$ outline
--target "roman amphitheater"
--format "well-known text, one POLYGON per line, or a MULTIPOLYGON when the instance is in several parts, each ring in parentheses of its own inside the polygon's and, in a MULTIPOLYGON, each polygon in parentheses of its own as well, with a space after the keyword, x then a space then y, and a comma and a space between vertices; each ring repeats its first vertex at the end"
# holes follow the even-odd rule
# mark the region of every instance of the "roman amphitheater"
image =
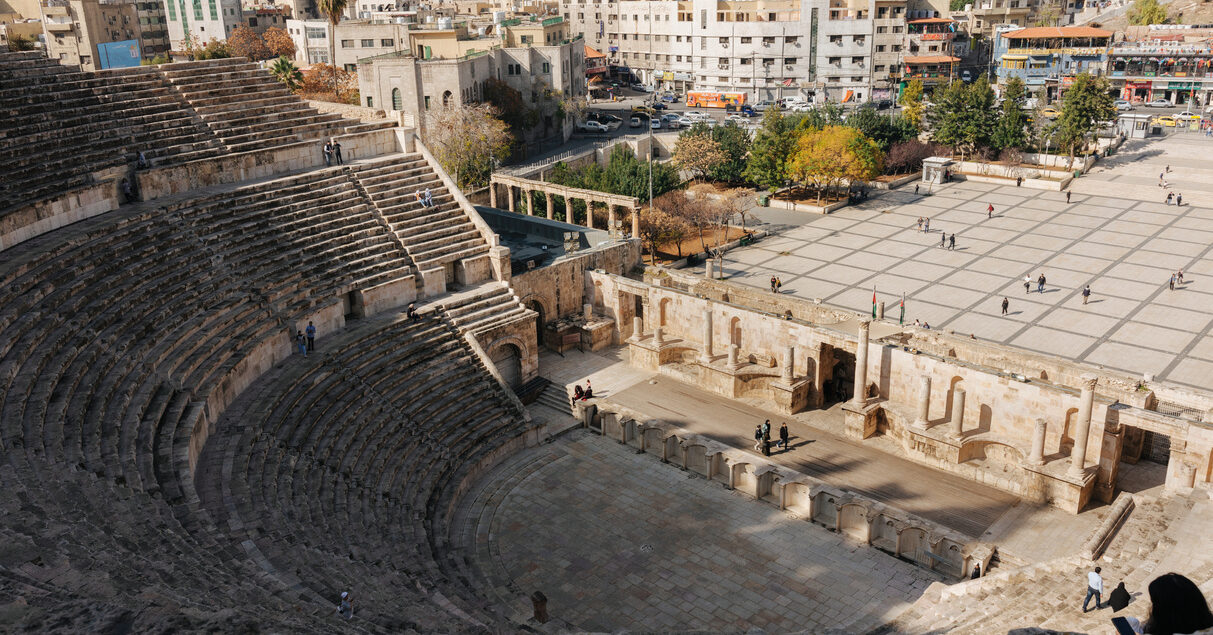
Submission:
MULTIPOLYGON (((0 53, 0 140, 4 146, 0 246, 0 632, 717 632, 896 633, 1111 632, 1111 609, 1080 611, 1086 573, 1097 562, 1110 586, 1122 580, 1135 596, 1123 615, 1148 616, 1147 582, 1167 570, 1182 573, 1213 594, 1213 392, 1199 382, 1174 383, 946 331, 919 329, 720 278, 717 266, 698 271, 642 267, 638 239, 472 204, 403 122, 353 109, 326 113, 290 94, 253 63, 219 59, 91 73, 71 70, 34 53, 0 53), (792 442, 769 457, 755 450, 753 428, 765 420, 790 426, 792 442), (320 148, 328 138, 341 141, 346 164, 326 167, 320 148), (589 380, 595 397, 569 405, 572 386, 589 380), (295 338, 312 324, 317 346, 305 357, 295 338), (342 591, 354 597, 352 619, 335 614, 342 591), (429 188, 435 204, 420 205, 413 193, 429 188)), ((514 208, 514 184, 490 195, 514 208)))

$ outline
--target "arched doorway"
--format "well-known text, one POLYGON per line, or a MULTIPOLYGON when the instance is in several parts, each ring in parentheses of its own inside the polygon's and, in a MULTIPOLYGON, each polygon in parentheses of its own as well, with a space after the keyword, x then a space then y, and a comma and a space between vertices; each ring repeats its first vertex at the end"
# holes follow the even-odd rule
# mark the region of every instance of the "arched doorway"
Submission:
POLYGON ((451 91, 448 90, 443 93, 442 98, 442 105, 445 107, 450 107, 452 104, 452 99, 453 95, 451 91))
POLYGON ((403 106, 402 101, 401 92, 399 88, 393 88, 392 90, 391 97, 392 109, 398 111, 403 110, 403 106))
POLYGON ((533 299, 526 301, 525 306, 529 309, 535 311, 537 315, 536 324, 536 342, 542 346, 544 339, 544 331, 546 323, 545 314, 542 304, 538 300, 533 299))
POLYGON ((490 355, 491 359, 507 385, 513 388, 518 388, 522 384, 521 357, 521 351, 516 345, 507 343, 497 346, 490 355))

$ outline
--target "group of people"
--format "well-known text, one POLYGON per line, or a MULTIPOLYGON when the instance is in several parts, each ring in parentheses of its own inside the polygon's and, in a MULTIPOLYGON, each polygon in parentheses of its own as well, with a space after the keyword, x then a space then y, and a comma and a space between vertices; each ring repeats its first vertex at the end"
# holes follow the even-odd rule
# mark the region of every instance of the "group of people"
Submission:
POLYGON ((310 320, 306 329, 297 331, 296 342, 299 353, 306 357, 309 352, 314 352, 315 346, 315 342, 316 328, 310 320))
POLYGON ((1177 285, 1182 285, 1184 281, 1184 275, 1182 269, 1174 273, 1170 276, 1169 285, 1169 289, 1173 291, 1177 285))
MULTIPOLYGON (((1149 617, 1144 622, 1134 617, 1113 617, 1113 622, 1120 620, 1139 635, 1172 635, 1192 633, 1213 627, 1213 618, 1206 600, 1197 585, 1185 576, 1175 573, 1166 573, 1154 579, 1147 587, 1151 605, 1149 617)), ((1081 609, 1086 614, 1091 598, 1095 599, 1094 611, 1102 608, 1103 581, 1101 567, 1095 567, 1087 576, 1087 589, 1081 609)), ((1109 595, 1107 605, 1117 613, 1127 607, 1133 599, 1123 581, 1109 595)))
MULTIPOLYGON (((755 443, 754 450, 761 450, 765 456, 771 456, 771 424, 769 419, 762 424, 757 425, 754 433, 755 443)), ((779 431, 779 440, 775 445, 786 451, 789 449, 789 442, 790 434, 786 422, 781 424, 779 431)))
POLYGON ((415 190, 415 200, 425 207, 433 207, 434 203, 430 189, 426 188, 424 191, 420 190, 415 190))
POLYGON ((323 153, 326 166, 331 166, 335 159, 336 165, 343 165, 342 149, 339 141, 333 140, 325 143, 323 147, 323 153))
POLYGON ((772 276, 770 279, 770 288, 773 293, 779 293, 782 286, 781 280, 776 276, 772 276))
POLYGON ((586 379, 586 387, 583 389, 580 384, 575 384, 572 400, 572 405, 575 405, 577 401, 585 401, 594 397, 590 380, 586 379))

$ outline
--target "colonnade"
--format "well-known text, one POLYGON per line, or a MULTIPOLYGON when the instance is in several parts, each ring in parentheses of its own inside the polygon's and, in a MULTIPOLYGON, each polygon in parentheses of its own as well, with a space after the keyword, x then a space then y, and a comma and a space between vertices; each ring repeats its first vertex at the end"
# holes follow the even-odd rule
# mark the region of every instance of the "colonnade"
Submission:
POLYGON ((638 198, 579 188, 574 188, 546 182, 493 173, 489 188, 491 207, 498 208, 498 189, 503 187, 506 198, 507 209, 512 212, 535 215, 533 192, 544 192, 546 207, 546 217, 552 220, 554 216, 554 196, 562 196, 565 200, 566 208, 569 212, 565 222, 571 222, 572 202, 581 199, 586 205, 586 219, 585 226, 594 230, 592 208, 593 203, 604 205, 608 213, 608 231, 612 230, 621 216, 631 216, 631 237, 639 237, 639 202, 638 198), (520 191, 525 201, 525 212, 517 208, 515 189, 520 191))

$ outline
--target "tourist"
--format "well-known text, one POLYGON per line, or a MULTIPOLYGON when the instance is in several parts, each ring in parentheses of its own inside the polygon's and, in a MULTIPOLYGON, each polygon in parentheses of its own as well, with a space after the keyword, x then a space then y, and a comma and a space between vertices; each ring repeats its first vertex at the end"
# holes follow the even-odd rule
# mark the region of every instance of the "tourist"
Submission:
POLYGON ((121 190, 125 200, 128 203, 135 202, 136 199, 132 182, 128 176, 121 181, 121 190))
POLYGON ((987 206, 987 212, 988 218, 992 218, 992 214, 994 210, 994 206, 993 207, 992 203, 987 206))
POLYGON ((1067 204, 1069 204, 1071 200, 1072 191, 1068 190, 1066 192, 1066 200, 1067 204))
POLYGON ((1022 176, 1018 176, 1016 180, 1017 187, 1021 187, 1022 186, 1023 178, 1022 176))
POLYGON ((917 231, 921 233, 923 225, 924 219, 920 216, 917 220, 917 226, 916 224, 917 231))
POLYGON ((915 187, 915 194, 918 195, 919 193, 920 184, 916 182, 915 187))
POLYGON ((762 425, 758 424, 755 429, 754 434, 755 442, 753 450, 757 451, 761 449, 762 439, 763 438, 762 425))
POLYGON ((1038 293, 1043 293, 1046 282, 1045 276, 1042 272, 1037 279, 1037 283, 1038 293))
POLYGON ((771 439, 769 434, 765 434, 762 443, 762 451, 765 456, 771 456, 771 439))
POLYGON ((338 615, 345 617, 347 620, 353 618, 353 611, 352 606, 353 600, 348 592, 341 592, 341 599, 336 611, 338 615))
POLYGON ((1167 573, 1156 578, 1149 584, 1148 589, 1151 605, 1150 616, 1142 627, 1142 632, 1152 635, 1169 635, 1198 632, 1213 627, 1213 617, 1207 603, 1199 588, 1189 579, 1177 573, 1167 573))
POLYGON ((915 324, 914 322, 915 327, 921 327, 921 323, 919 319, 915 319, 915 324))
POLYGON ((1171 172, 1170 166, 1166 164, 1165 169, 1165 173, 1168 174, 1171 172))
POLYGON ((302 330, 298 331, 297 330, 296 341, 300 353, 305 357, 307 356, 306 340, 304 336, 302 330))
POLYGON ((1178 193, 1176 196, 1176 206, 1182 206, 1182 193, 1178 193))
POLYGON ((1101 604, 1101 595, 1103 591, 1103 582, 1100 575, 1101 571, 1101 567, 1096 566, 1094 570, 1088 573, 1088 585, 1087 592, 1082 607, 1084 613, 1088 612, 1087 605, 1092 597, 1096 599, 1095 609, 1099 609, 1101 604))
POLYGON ((424 206, 424 197, 421 190, 415 190, 415 201, 420 205, 424 206))
POLYGON ((1091 292, 1090 286, 1086 285, 1082 292, 1083 303, 1085 306, 1088 302, 1091 292))
POLYGON ((789 431, 786 422, 782 423, 779 431, 779 435, 780 439, 779 444, 785 452, 788 448, 789 435, 789 431))
POLYGON ((314 346, 316 330, 314 323, 310 321, 305 331, 307 340, 307 352, 314 352, 314 346))
POLYGON ((1025 289, 1025 294, 1031 293, 1030 292, 1031 280, 1029 275, 1025 274, 1024 278, 1023 285, 1025 289))
POLYGON ((426 207, 433 207, 434 205, 431 190, 427 187, 424 191, 423 195, 424 197, 424 203, 426 207))
POLYGON ((1169 290, 1173 291, 1175 287, 1175 285, 1176 279, 1175 274, 1172 274, 1169 280, 1169 290))
POLYGON ((980 562, 974 565, 973 570, 971 574, 970 579, 976 579, 980 578, 981 573, 980 572, 980 562))
POLYGON ((1176 280, 1177 284, 1182 284, 1183 282, 1183 273, 1182 269, 1181 269, 1177 271, 1176 276, 1176 280))
POLYGON ((1169 206, 1170 205, 1171 205, 1174 198, 1174 194, 1172 192, 1168 192, 1165 200, 1165 204, 1169 206))
POLYGON ((776 293, 781 293, 782 283, 780 278, 776 276, 775 283, 775 289, 776 293))
POLYGON ((342 149, 339 141, 334 141, 332 148, 334 157, 338 165, 343 165, 342 149))
POLYGON ((776 293, 777 291, 776 285, 777 281, 776 276, 771 276, 770 281, 770 289, 772 293, 776 293))
POLYGON ((941 232, 941 242, 939 246, 939 247, 944 248, 946 245, 947 234, 943 232, 941 232))
POLYGON ((930 331, 931 327, 929 323, 930 322, 923 322, 923 328, 930 331))
POLYGON ((147 159, 143 151, 139 151, 137 155, 137 169, 146 169, 150 167, 150 164, 147 159))
POLYGON ((924 219, 923 231, 927 233, 931 232, 930 231, 930 218, 928 217, 924 219))
POLYGON ((588 400, 593 398, 593 391, 590 380, 587 379, 587 383, 584 394, 583 400, 588 400))
POLYGON ((954 250, 955 248, 955 235, 954 233, 949 236, 949 242, 948 249, 950 250, 954 250))
POLYGON ((407 308, 406 313, 406 317, 410 319, 414 322, 420 321, 420 316, 416 310, 414 302, 410 302, 407 308))
POLYGON ((1009 298, 1004 297, 1001 304, 1001 315, 1008 315, 1009 303, 1009 298))
POLYGON ((761 426, 763 437, 769 439, 770 437, 770 432, 771 426, 768 418, 761 426))
POLYGON ((332 159, 332 146, 331 142, 326 142, 324 145, 322 150, 326 166, 327 167, 331 167, 332 159))
POLYGON ((1125 608, 1129 603, 1131 598, 1125 586, 1125 584, 1122 580, 1118 585, 1109 595, 1108 605, 1116 612, 1125 608))
POLYGON ((575 407, 577 401, 583 400, 584 396, 584 391, 580 385, 576 383, 574 390, 574 394, 572 400, 572 405, 575 407))

